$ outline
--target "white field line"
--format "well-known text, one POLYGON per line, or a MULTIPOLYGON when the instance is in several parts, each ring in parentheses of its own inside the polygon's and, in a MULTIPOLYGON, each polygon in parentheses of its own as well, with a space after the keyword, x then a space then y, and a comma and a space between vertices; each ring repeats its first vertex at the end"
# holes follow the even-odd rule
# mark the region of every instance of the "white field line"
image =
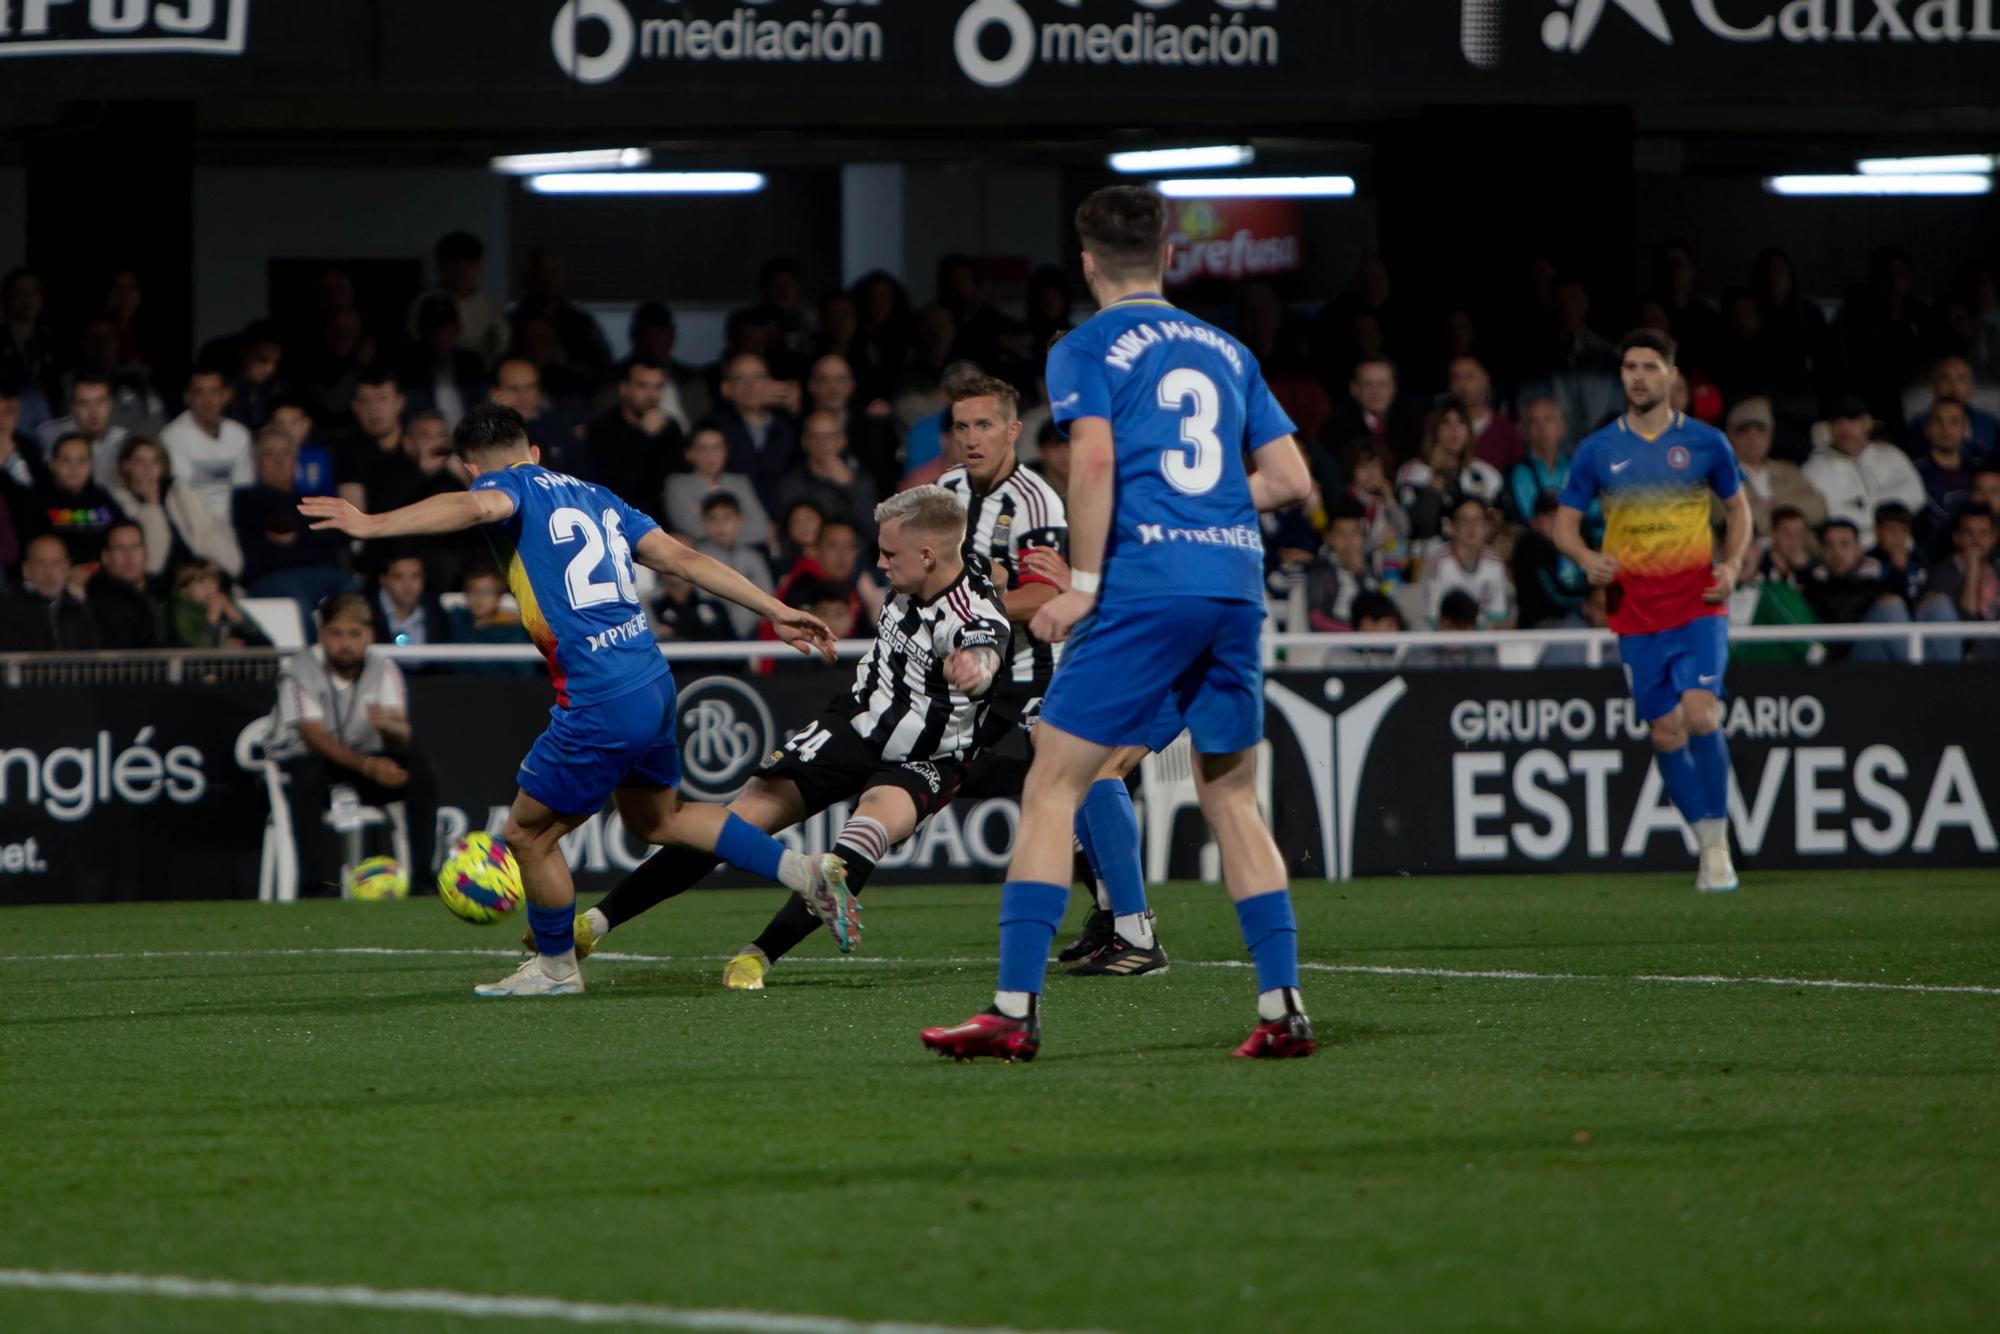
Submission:
MULTIPOLYGON (((1496 969, 1467 969, 1302 962, 1299 969, 1309 973, 1482 981, 1626 983, 1691 986, 1750 986, 1949 995, 2000 996, 2000 985, 1901 983, 1802 977, 1650 974, 1624 975, 1496 969)), ((280 949, 129 951, 0 955, 0 964, 161 959, 208 959, 262 957, 520 957, 519 949, 483 948, 353 947, 284 948, 280 949)), ((928 958, 855 956, 796 960, 787 968, 920 965, 993 966, 995 957, 940 957, 928 958)), ((600 950, 590 956, 593 961, 649 964, 725 962, 731 956, 647 954, 600 950)), ((1211 961, 1175 959, 1176 967, 1246 969, 1252 965, 1242 960, 1211 961)))
POLYGON ((734 1331, 743 1334, 1025 1334, 1029 1331, 895 1321, 870 1322, 831 1317, 742 1310, 580 1302, 530 1296, 493 1296, 444 1290, 249 1283, 198 1279, 179 1276, 0 1268, 0 1289, 243 1303, 257 1305, 330 1307, 377 1311, 440 1313, 456 1316, 521 1319, 582 1325, 619 1325, 695 1331, 734 1331))

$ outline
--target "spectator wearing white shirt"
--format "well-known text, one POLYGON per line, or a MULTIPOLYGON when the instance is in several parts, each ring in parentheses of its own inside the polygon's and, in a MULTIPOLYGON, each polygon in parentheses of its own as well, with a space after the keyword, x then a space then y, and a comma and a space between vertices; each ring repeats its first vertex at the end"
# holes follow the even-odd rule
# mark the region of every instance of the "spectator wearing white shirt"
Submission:
POLYGON ((1845 518, 1854 524, 1864 549, 1874 542, 1874 512, 1878 506, 1894 501, 1917 513, 1923 512, 1928 500, 1924 484, 1909 456, 1898 447, 1872 441, 1873 415, 1860 397, 1848 397, 1838 404, 1829 423, 1830 441, 1816 448, 1803 467, 1805 478, 1825 500, 1827 519, 1845 518))
POLYGON ((1491 527, 1486 503, 1474 496, 1458 497, 1446 520, 1446 538, 1431 544, 1423 562, 1422 579, 1423 603, 1427 619, 1434 628, 1441 624, 1443 600, 1453 592, 1465 592, 1478 607, 1480 623, 1491 629, 1505 624, 1511 615, 1512 595, 1504 562, 1486 546, 1491 527))
POLYGON ((71 390, 69 415, 43 423, 38 433, 44 456, 48 456, 59 441, 72 436, 81 436, 89 443, 92 452, 93 478, 99 485, 109 488, 118 485, 120 451, 129 434, 126 428, 112 423, 114 400, 109 378, 93 373, 82 373, 74 379, 71 390))
POLYGON ((226 526, 230 521, 233 489, 253 482, 252 440, 248 428, 224 415, 232 393, 221 372, 200 366, 190 373, 185 394, 186 409, 161 431, 161 442, 167 450, 173 476, 186 484, 208 512, 226 526))

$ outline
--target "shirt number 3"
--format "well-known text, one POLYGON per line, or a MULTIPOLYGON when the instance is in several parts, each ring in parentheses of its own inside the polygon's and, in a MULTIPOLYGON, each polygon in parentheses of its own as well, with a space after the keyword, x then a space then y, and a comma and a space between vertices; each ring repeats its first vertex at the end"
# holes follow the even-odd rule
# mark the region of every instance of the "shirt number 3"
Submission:
POLYGON ((1200 371, 1185 367, 1171 371, 1159 382, 1158 403, 1163 409, 1182 414, 1181 441, 1188 451, 1186 455, 1170 451, 1162 455, 1161 468, 1168 482, 1185 495, 1203 495, 1214 488, 1222 476, 1225 458, 1224 447, 1216 432, 1220 411, 1220 397, 1213 379, 1200 371))

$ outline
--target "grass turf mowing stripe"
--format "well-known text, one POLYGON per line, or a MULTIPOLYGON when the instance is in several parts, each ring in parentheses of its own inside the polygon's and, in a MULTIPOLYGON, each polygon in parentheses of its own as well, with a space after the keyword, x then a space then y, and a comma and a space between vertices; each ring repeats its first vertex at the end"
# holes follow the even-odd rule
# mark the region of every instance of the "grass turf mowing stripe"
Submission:
MULTIPOLYGON (((1897 983, 1806 977, 1650 974, 1598 974, 1500 969, 1478 970, 1386 965, 1352 965, 1300 962, 1301 971, 1321 974, 1533 982, 1639 983, 1690 986, 1743 985, 1834 990, 2000 996, 2000 986, 1964 984, 1897 983)), ((519 957, 520 950, 506 949, 386 947, 323 947, 319 948, 110 952, 0 955, 0 963, 108 961, 136 959, 260 957, 519 957)), ((993 966, 995 958, 959 956, 932 958, 863 956, 834 959, 795 959, 789 967, 909 966, 925 964, 993 966)), ((598 951, 589 956, 595 961, 657 964, 727 962, 731 955, 672 955, 598 951)), ((1175 960, 1182 967, 1243 970, 1253 966, 1245 960, 1175 960)))
MULTIPOLYGON (((1006 1327, 976 1327, 894 1321, 859 1321, 840 1318, 742 1310, 683 1308, 636 1304, 605 1304, 526 1296, 496 1296, 441 1290, 249 1283, 199 1279, 181 1276, 0 1268, 0 1288, 77 1294, 274 1305, 291 1305, 534 1320, 583 1325, 622 1325, 697 1331, 730 1331, 739 1334, 1033 1334, 1006 1327)), ((1095 1334, 1083 1329, 1068 1334, 1095 1334)))

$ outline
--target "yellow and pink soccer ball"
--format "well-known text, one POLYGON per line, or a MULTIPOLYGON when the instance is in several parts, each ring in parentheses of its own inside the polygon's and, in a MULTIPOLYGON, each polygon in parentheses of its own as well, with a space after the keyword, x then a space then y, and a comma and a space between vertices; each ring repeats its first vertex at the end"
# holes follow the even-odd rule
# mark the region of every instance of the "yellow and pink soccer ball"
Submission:
POLYGON ((440 898, 455 915, 472 924, 498 923, 519 908, 525 898, 519 868, 509 849, 486 832, 471 832, 451 849, 440 870, 438 884, 440 898))
POLYGON ((406 898, 409 892, 409 879, 401 867, 392 857, 376 856, 362 861, 353 867, 347 876, 346 893, 348 898, 358 901, 384 901, 406 898))

